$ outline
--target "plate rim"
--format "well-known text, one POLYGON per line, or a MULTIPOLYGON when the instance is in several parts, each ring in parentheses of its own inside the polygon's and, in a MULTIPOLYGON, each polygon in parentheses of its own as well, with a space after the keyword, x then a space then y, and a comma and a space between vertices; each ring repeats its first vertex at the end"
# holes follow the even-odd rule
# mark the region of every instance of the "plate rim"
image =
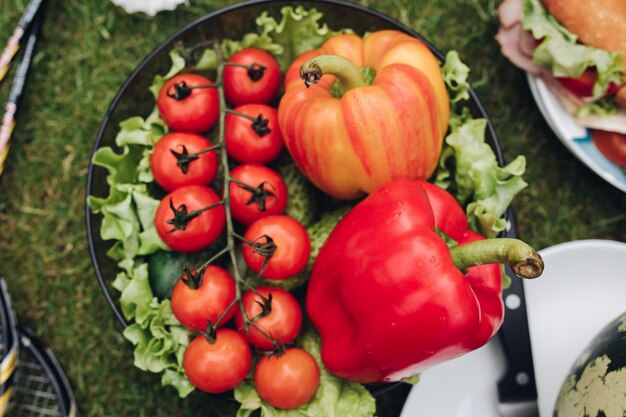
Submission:
MULTIPOLYGON (((575 146, 574 141, 577 138, 570 138, 561 130, 550 115, 541 92, 539 91, 538 84, 539 77, 533 74, 527 72, 526 77, 534 100, 544 119, 554 133, 567 149, 597 175, 616 188, 626 193, 626 174, 621 181, 613 175, 608 173, 604 169, 591 159, 585 151, 579 147, 575 146)), ((586 130, 586 134, 590 139, 590 129, 579 126, 586 130)), ((614 163, 610 161, 603 155, 601 155, 607 162, 612 164, 614 163)))

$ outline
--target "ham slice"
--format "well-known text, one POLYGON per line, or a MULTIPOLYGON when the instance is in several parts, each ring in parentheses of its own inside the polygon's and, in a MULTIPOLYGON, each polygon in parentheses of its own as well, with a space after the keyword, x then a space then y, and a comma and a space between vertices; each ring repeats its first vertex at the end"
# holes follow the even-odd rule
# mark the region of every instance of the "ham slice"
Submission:
POLYGON ((522 15, 523 4, 523 0, 504 0, 498 7, 497 12, 501 25, 508 29, 517 23, 519 23, 522 15))
POLYGON ((496 37, 501 47, 502 54, 510 60, 516 66, 526 71, 536 75, 541 75, 546 72, 543 68, 535 64, 532 60, 532 52, 536 46, 536 42, 530 33, 523 29, 521 22, 523 4, 523 0, 504 0, 498 7, 497 12, 501 25, 496 37))
POLYGON ((533 50, 528 50, 529 41, 534 45, 534 40, 530 34, 524 30, 520 22, 508 27, 501 26, 496 36, 496 40, 500 43, 502 54, 510 60, 516 66, 530 73, 539 75, 546 71, 544 68, 534 63, 530 54, 533 50))

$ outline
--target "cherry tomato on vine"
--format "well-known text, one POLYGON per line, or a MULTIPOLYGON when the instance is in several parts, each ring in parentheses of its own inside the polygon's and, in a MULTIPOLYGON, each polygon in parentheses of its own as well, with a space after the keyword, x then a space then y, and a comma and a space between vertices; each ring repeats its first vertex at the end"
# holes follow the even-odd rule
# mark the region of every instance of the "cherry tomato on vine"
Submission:
MULTIPOLYGON (((261 330, 273 338, 276 342, 288 344, 294 341, 300 331, 302 323, 302 312, 297 300, 289 291, 280 288, 262 287, 255 288, 258 294, 251 290, 244 293, 242 300, 246 315, 251 320, 260 315, 254 322, 261 330)), ((252 345, 263 350, 272 350, 275 346, 273 342, 252 326, 248 326, 248 332, 243 329, 244 321, 242 311, 238 309, 235 316, 235 325, 252 345)))
POLYGON ((230 308, 236 297, 236 284, 229 272, 219 266, 209 265, 202 274, 196 271, 185 271, 184 275, 180 278, 174 287, 171 298, 171 308, 174 315, 181 324, 192 331, 207 331, 207 324, 215 325, 217 321, 221 317, 218 327, 222 326, 232 318, 235 313, 235 308, 230 308))
POLYGON ((626 168, 626 135, 615 132, 611 132, 598 130, 593 130, 591 135, 593 143, 602 154, 608 159, 620 166, 626 168))
POLYGON ((156 144, 150 159, 150 168, 155 180, 164 190, 169 191, 188 185, 209 185, 215 178, 218 171, 218 159, 216 151, 204 151, 212 146, 211 142, 198 134, 190 132, 172 132, 162 137, 156 144))
POLYGON ((315 394, 318 388, 320 380, 320 369, 313 356, 301 348, 289 348, 279 355, 268 355, 261 358, 255 367, 254 378, 256 388, 261 398, 274 407, 284 409, 293 409, 301 406, 308 402, 315 394))
POLYGON ((221 393, 232 389, 241 383, 248 373, 251 367, 251 348, 243 336, 235 330, 225 328, 217 330, 215 339, 211 344, 204 335, 197 336, 186 348, 183 359, 183 367, 190 382, 199 390, 209 393, 221 393))
POLYGON ((265 166, 257 164, 241 164, 231 171, 231 176, 235 181, 230 181, 230 209, 234 220, 246 226, 263 217, 284 213, 288 199, 288 192, 283 179, 277 172, 265 166))
POLYGON ((225 144, 228 155, 235 160, 242 163, 253 163, 266 164, 276 159, 282 151, 284 146, 284 140, 278 124, 276 109, 264 104, 247 104, 236 107, 232 110, 247 116, 247 117, 238 114, 228 113, 225 120, 225 144))
POLYGON ((213 190, 206 186, 190 185, 175 190, 163 198, 156 209, 154 222, 158 235, 170 249, 181 252, 193 252, 204 248, 215 242, 223 231, 225 224, 225 210, 221 200, 213 190))
POLYGON ((219 114, 219 101, 217 89, 213 87, 206 87, 213 84, 212 80, 197 74, 185 73, 173 77, 164 83, 157 98, 157 107, 160 114, 166 123, 172 130, 201 133, 210 130, 217 122, 219 114))
POLYGON ((276 279, 281 280, 290 278, 303 270, 307 263, 310 253, 310 239, 306 230, 297 220, 285 215, 272 215, 257 220, 245 231, 244 238, 252 244, 243 244, 242 252, 245 262, 257 275, 266 264, 261 276, 270 279, 276 279))
POLYGON ((255 48, 247 48, 234 53, 227 61, 223 72, 225 98, 233 106, 251 103, 268 103, 277 95, 281 82, 281 71, 278 63, 274 57, 266 51, 255 48))

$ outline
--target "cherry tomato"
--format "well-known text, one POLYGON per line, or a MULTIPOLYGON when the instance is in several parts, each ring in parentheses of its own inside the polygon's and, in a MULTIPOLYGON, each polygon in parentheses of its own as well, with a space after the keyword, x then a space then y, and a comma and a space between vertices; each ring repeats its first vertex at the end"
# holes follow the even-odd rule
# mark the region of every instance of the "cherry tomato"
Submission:
POLYGON ((225 210, 223 205, 218 204, 221 200, 213 190, 206 186, 190 185, 175 190, 163 198, 157 208, 154 222, 158 235, 170 249, 181 252, 193 252, 204 248, 215 242, 223 231, 225 224, 225 210))
POLYGON ((615 132, 611 132, 599 130, 592 130, 592 141, 599 151, 609 160, 622 167, 626 168, 626 135, 615 132))
POLYGON ((211 141, 195 133, 189 132, 172 132, 162 137, 156 144, 150 159, 150 167, 156 182, 167 192, 186 185, 209 185, 215 178, 218 171, 218 161, 217 154, 214 150, 194 155, 196 153, 211 147, 211 141))
MULTIPOLYGON (((300 306, 294 296, 289 291, 279 288, 259 287, 255 289, 260 295, 251 290, 243 294, 242 301, 247 317, 252 319, 262 313, 265 306, 267 313, 254 321, 257 326, 278 342, 287 344, 293 342, 301 329, 302 321, 302 314, 300 306)), ((271 350, 275 347, 271 340, 250 325, 247 332, 242 327, 244 323, 242 311, 238 308, 235 317, 235 325, 253 346, 265 350, 271 350)))
POLYGON ((200 390, 209 393, 221 393, 232 389, 241 383, 248 373, 251 367, 251 348, 243 336, 235 330, 225 328, 218 329, 213 343, 209 342, 204 335, 197 336, 186 349, 183 358, 183 367, 188 378, 193 385, 200 390))
POLYGON ((219 112, 219 100, 216 88, 210 87, 203 87, 214 83, 209 79, 197 74, 186 73, 175 76, 165 82, 159 93, 157 100, 157 106, 160 114, 166 123, 172 130, 201 133, 209 130, 217 123, 219 112), (189 87, 200 87, 204 88, 197 88, 189 89, 189 87))
POLYGON ((261 276, 267 278, 280 280, 290 278, 303 270, 307 263, 310 253, 310 239, 306 230, 297 220, 285 215, 274 215, 261 218, 253 223, 244 234, 244 238, 254 244, 244 244, 242 251, 245 262, 257 275, 261 270, 266 259, 263 252, 273 244, 274 250, 261 276))
POLYGON ((251 103, 268 103, 277 95, 281 81, 281 71, 279 65, 272 55, 265 51, 255 48, 245 48, 232 55, 228 60, 223 72, 225 98, 233 106, 251 103))
POLYGON ((308 402, 315 394, 318 388, 320 379, 320 369, 313 356, 301 348, 290 348, 280 355, 270 355, 262 357, 256 365, 254 373, 254 379, 257 390, 261 398, 272 406, 283 409, 293 409, 301 406, 308 402))
MULTIPOLYGON (((227 310, 236 298, 236 284, 229 272, 219 266, 209 265, 201 276, 195 271, 187 271, 174 287, 171 298, 171 307, 174 315, 182 325, 192 331, 206 331, 209 322, 213 325, 227 310)), ((235 313, 235 308, 230 308, 220 321, 219 326, 223 326, 235 313)))
POLYGON ((258 219, 271 215, 283 214, 287 205, 288 192, 285 184, 280 174, 265 166, 256 164, 242 164, 231 171, 231 177, 236 180, 230 183, 230 206, 233 219, 241 224, 248 226, 258 219))
MULTIPOLYGON (((585 70, 580 77, 575 78, 561 77, 557 77, 557 80, 567 89, 576 95, 582 97, 589 97, 593 95, 593 87, 598 77, 597 71, 593 70, 585 70)), ((607 91, 607 95, 613 94, 618 91, 618 86, 611 82, 607 91)))
POLYGON ((226 115, 225 126, 225 144, 227 153, 235 160, 242 163, 253 163, 266 164, 276 159, 282 151, 284 143, 277 119, 277 110, 272 107, 262 104, 246 104, 232 109, 255 119, 254 121, 242 116, 230 113, 226 115))

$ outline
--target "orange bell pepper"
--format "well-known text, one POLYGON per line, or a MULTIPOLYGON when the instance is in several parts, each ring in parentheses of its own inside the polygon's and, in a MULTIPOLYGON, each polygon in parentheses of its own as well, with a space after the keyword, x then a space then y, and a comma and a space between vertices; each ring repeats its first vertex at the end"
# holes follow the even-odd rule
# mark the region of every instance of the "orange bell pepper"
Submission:
POLYGON ((450 115, 449 99, 438 60, 423 42, 400 31, 385 30, 374 32, 363 38, 353 34, 343 34, 332 37, 318 49, 303 53, 292 63, 285 76, 285 93, 279 104, 279 122, 287 148, 298 166, 311 181, 326 193, 341 199, 354 199, 395 178, 426 179, 432 174, 438 162, 450 115), (363 69, 372 69, 375 75, 370 85, 364 77, 363 69), (332 95, 339 90, 340 96, 332 95))

